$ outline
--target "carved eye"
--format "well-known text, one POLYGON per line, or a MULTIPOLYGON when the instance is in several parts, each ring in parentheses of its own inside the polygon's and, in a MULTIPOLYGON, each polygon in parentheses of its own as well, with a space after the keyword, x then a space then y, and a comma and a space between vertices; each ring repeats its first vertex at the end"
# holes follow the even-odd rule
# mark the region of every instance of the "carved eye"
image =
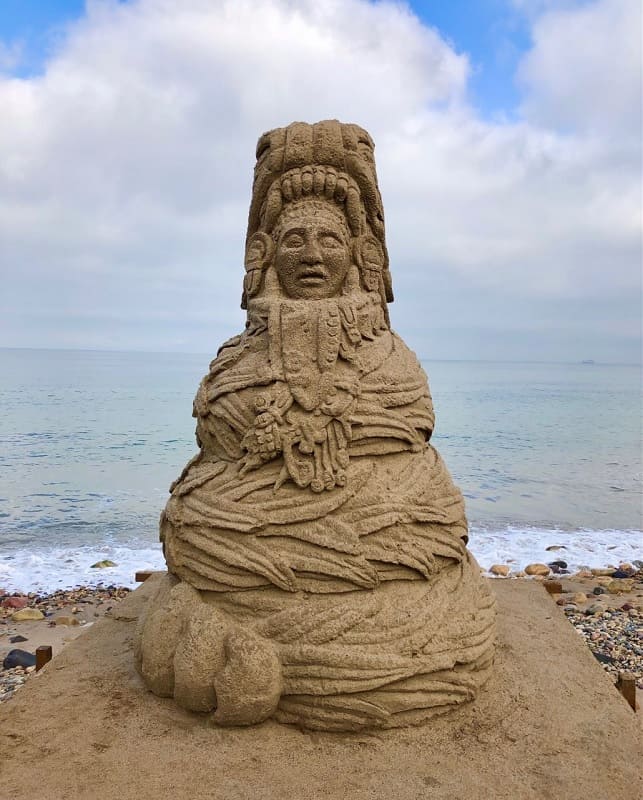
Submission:
POLYGON ((298 248, 303 247, 304 243, 303 237, 297 233, 290 233, 285 236, 282 241, 283 246, 290 248, 298 248))
POLYGON ((323 248, 327 249, 331 249, 338 248, 342 247, 342 243, 336 236, 329 234, 325 234, 320 237, 320 243, 323 248))

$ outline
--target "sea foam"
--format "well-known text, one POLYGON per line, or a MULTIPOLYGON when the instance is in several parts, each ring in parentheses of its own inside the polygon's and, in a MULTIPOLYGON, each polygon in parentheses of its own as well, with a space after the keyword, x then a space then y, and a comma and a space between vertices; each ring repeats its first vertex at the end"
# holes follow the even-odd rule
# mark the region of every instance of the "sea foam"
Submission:
POLYGON ((471 526, 469 546, 482 567, 487 569, 494 564, 509 564, 513 570, 518 570, 530 563, 549 563, 559 560, 565 561, 569 571, 576 571, 583 567, 596 568, 606 567, 643 558, 643 533, 639 530, 615 530, 611 529, 597 530, 584 529, 571 531, 554 528, 542 528, 523 526, 509 526, 500 530, 480 528, 471 526))
MULTIPOLYGON (((100 583, 135 587, 135 571, 166 569, 160 545, 141 546, 139 541, 135 546, 111 545, 65 548, 45 548, 19 549, 0 556, 0 588, 8 592, 37 592, 42 593, 84 585, 94 586, 100 583), (117 566, 100 569, 90 566, 104 560, 113 561, 117 566)), ((492 564, 508 564, 516 571, 533 562, 548 563, 557 560, 564 560, 571 572, 583 567, 603 567, 643 559, 643 533, 638 530, 566 530, 509 526, 502 529, 488 529, 471 526, 469 546, 481 566, 487 570, 492 564)))

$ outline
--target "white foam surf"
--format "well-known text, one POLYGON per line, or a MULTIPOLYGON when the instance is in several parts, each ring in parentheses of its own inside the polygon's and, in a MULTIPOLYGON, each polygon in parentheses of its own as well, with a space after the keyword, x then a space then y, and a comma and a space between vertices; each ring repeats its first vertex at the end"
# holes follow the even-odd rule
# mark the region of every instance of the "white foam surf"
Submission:
MULTIPOLYGON (((141 546, 140 542, 130 547, 121 544, 67 548, 48 548, 20 549, 0 555, 0 588, 8 592, 37 592, 42 593, 84 585, 94 586, 99 584, 135 587, 135 572, 141 570, 164 570, 165 565, 160 545, 141 546), (100 569, 92 568, 92 564, 104 560, 112 561, 116 566, 100 569)), ((515 572, 534 562, 545 563, 563 559, 571 572, 583 567, 616 567, 619 563, 643 560, 643 533, 638 530, 566 530, 509 526, 502 529, 488 529, 471 526, 469 546, 482 568, 488 569, 492 564, 508 564, 515 572), (554 550, 547 550, 551 547, 561 548, 554 550)))
POLYGON ((6 554, 0 554, 0 587, 8 592, 32 592, 43 593, 70 588, 80 585, 95 586, 99 584, 135 587, 135 571, 142 570, 161 570, 166 568, 160 545, 145 547, 107 546, 19 550, 6 554), (93 569, 91 565, 104 560, 111 561, 117 566, 93 569))
POLYGON ((486 569, 495 564, 507 564, 516 572, 531 563, 548 563, 558 560, 566 561, 568 570, 573 572, 583 567, 596 568, 608 567, 643 559, 643 533, 639 530, 569 530, 510 526, 501 530, 478 528, 471 526, 469 546, 481 566, 486 569))

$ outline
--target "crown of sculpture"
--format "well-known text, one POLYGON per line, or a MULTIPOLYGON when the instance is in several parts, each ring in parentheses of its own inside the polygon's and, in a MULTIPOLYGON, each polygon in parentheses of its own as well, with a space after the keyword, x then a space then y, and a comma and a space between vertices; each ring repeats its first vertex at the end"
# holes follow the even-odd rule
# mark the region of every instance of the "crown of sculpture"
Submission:
POLYGON ((246 243, 244 290, 241 307, 245 309, 253 298, 274 294, 303 299, 319 299, 360 289, 379 293, 384 316, 388 322, 386 305, 393 297, 385 239, 383 208, 375 169, 373 141, 366 131, 356 125, 330 120, 313 124, 297 123, 265 133, 259 140, 246 243), (308 255, 303 258, 310 266, 299 275, 287 275, 287 258, 279 260, 280 250, 291 252, 308 248, 308 255), (348 252, 348 263, 337 263, 340 248, 348 252), (331 271, 328 275, 316 264, 326 264, 331 271), (312 219, 316 221, 315 230, 309 231, 312 219))

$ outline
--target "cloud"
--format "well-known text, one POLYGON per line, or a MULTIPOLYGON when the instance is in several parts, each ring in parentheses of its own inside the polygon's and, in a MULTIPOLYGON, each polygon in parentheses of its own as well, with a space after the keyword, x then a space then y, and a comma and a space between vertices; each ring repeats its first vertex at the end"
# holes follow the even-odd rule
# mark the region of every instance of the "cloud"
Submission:
POLYGON ((612 136, 616 133, 627 140, 636 137, 640 146, 641 118, 641 4, 636 0, 601 0, 588 5, 550 9, 536 20, 533 27, 533 49, 522 62, 519 78, 527 93, 523 107, 525 118, 538 124, 559 128, 563 126, 573 132, 590 133, 612 136))
POLYGON ((570 353, 585 330, 591 340, 599 324, 606 357, 623 360, 623 326, 630 355, 639 330, 631 299, 639 284, 640 227, 635 114, 625 112, 632 90, 631 62, 618 56, 615 71, 624 71, 621 99, 614 97, 612 78, 592 83, 591 64, 610 61, 599 45, 606 14, 616 13, 603 43, 616 51, 636 20, 636 9, 623 0, 603 0, 588 7, 545 10, 533 18, 533 47, 520 67, 524 117, 517 122, 485 122, 467 102, 468 59, 400 4, 359 0, 218 0, 141 0, 129 3, 89 2, 85 17, 71 26, 41 75, 25 79, 0 76, 0 104, 5 111, 0 136, 0 262, 5 290, 0 303, 7 345, 22 346, 76 346, 209 351, 243 324, 239 304, 243 245, 256 138, 265 130, 298 119, 338 118, 362 124, 374 135, 397 300, 391 311, 397 327, 423 355, 468 357, 472 340, 466 329, 491 332, 489 353, 502 356, 495 331, 503 314, 525 335, 525 354, 538 348, 538 330, 547 331, 540 355, 565 352, 568 324, 561 325, 559 347, 552 347, 551 309, 574 305, 575 331, 570 353), (596 299, 607 296, 628 313, 595 315, 596 299), (463 336, 441 341, 434 333, 457 318, 463 336), (564 83, 554 80, 561 63, 565 66, 564 83), (613 126, 600 114, 617 112, 613 126), (576 42, 577 29, 590 39, 576 42))

